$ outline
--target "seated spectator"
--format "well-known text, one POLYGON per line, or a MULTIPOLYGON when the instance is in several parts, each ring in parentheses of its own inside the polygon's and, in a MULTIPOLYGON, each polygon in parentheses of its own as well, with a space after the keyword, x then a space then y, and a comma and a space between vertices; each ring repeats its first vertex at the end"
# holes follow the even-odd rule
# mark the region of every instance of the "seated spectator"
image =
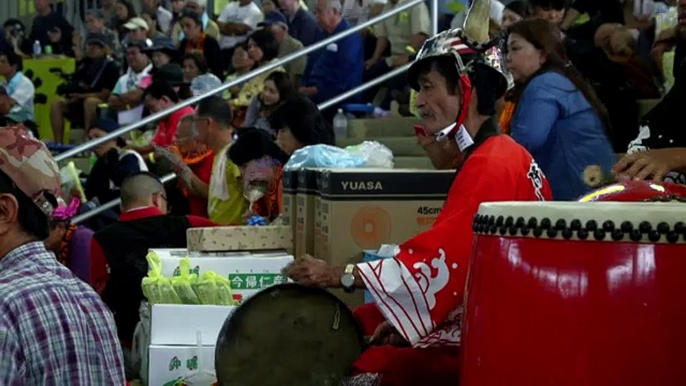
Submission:
MULTIPOLYGON (((177 79, 166 78, 168 79, 154 81, 145 91, 145 104, 152 113, 160 112, 168 109, 174 106, 180 101, 177 93, 172 86, 183 80, 180 72, 177 79)), ((174 143, 177 128, 181 117, 193 113, 193 107, 187 106, 174 112, 166 117, 159 120, 157 129, 154 137, 150 145, 140 148, 134 148, 138 153, 145 157, 153 152, 156 146, 167 148, 174 143)))
POLYGON ((368 20, 371 11, 372 3, 368 0, 343 0, 342 3, 342 17, 352 26, 356 26, 368 20))
POLYGON ((157 17, 156 13, 151 13, 145 12, 141 14, 141 18, 146 22, 148 28, 147 31, 147 38, 152 41, 159 38, 169 37, 162 30, 158 23, 157 17))
POLYGON ((517 105, 510 124, 512 137, 529 151, 549 180, 554 200, 574 200, 591 190, 591 186, 586 185, 584 175, 591 172, 608 173, 617 159, 608 138, 611 128, 607 112, 591 87, 567 60, 560 33, 554 25, 540 18, 520 21, 511 27, 508 42, 507 65, 516 84, 517 105))
MULTIPOLYGON (((270 29, 276 40, 279 45, 278 54, 279 59, 285 57, 303 48, 303 44, 288 33, 289 29, 285 16, 279 12, 275 11, 265 15, 265 21, 259 25, 270 29)), ((307 66, 307 56, 302 56, 297 59, 291 61, 283 65, 284 69, 291 77, 295 86, 298 86, 307 66)))
POLYGON ((21 124, 27 129, 34 138, 38 138, 38 134, 37 127, 30 117, 34 114, 30 114, 28 110, 16 104, 12 98, 8 95, 6 86, 0 84, 0 127, 9 126, 13 126, 17 124, 21 124))
POLYGON ((243 185, 243 190, 251 199, 250 206, 243 217, 247 219, 253 216, 260 216, 270 223, 283 213, 283 203, 282 168, 288 157, 274 142, 270 134, 262 130, 254 128, 246 128, 238 131, 238 137, 234 145, 230 147, 227 155, 239 168, 241 172, 241 181, 243 185), (255 195, 250 194, 251 190, 260 193, 255 195))
POLYGON ((524 1, 515 0, 508 3, 505 7, 502 13, 501 28, 504 30, 506 30, 511 26, 521 20, 526 16, 526 5, 524 1))
POLYGON ((179 43, 179 48, 181 52, 186 53, 194 51, 198 51, 203 53, 210 69, 212 73, 218 77, 223 78, 224 69, 222 57, 217 40, 203 32, 201 20, 196 14, 189 12, 183 15, 181 22, 185 36, 183 40, 179 43))
POLYGON ((201 75, 207 74, 209 69, 205 56, 199 52, 190 52, 185 54, 182 61, 183 81, 189 83, 190 83, 196 78, 201 75))
MULTIPOLYGON (((255 61, 250 58, 247 49, 247 44, 240 44, 235 47, 232 57, 232 62, 233 73, 232 73, 226 77, 226 82, 234 80, 250 72, 255 66, 255 61)), ((239 94, 243 84, 239 84, 231 87, 225 91, 224 98, 228 100, 232 99, 239 94)))
POLYGON ((150 57, 156 70, 164 65, 172 63, 179 63, 180 59, 180 54, 170 37, 165 36, 154 39, 152 47, 146 50, 146 52, 150 57))
POLYGON ((565 16, 566 4, 566 0, 528 0, 528 16, 534 18, 540 18, 556 25, 560 24, 565 16))
POLYGON ((134 41, 129 43, 126 49, 126 61, 129 67, 125 74, 119 78, 108 100, 108 108, 117 113, 119 124, 123 125, 140 120, 143 114, 143 91, 138 87, 140 82, 152 71, 153 65, 150 59, 144 52, 148 45, 141 41, 134 41))
POLYGON ((588 23, 590 23, 596 28, 591 28, 591 33, 600 25, 606 23, 613 23, 624 24, 623 0, 606 0, 602 1, 592 0, 574 0, 568 9, 564 18, 559 27, 564 31, 572 27, 582 14, 588 14, 591 19, 588 23))
POLYGON ((53 131, 53 138, 56 143, 64 143, 64 124, 65 118, 70 120, 75 127, 89 127, 93 125, 98 115, 98 106, 108 100, 119 76, 120 72, 118 67, 114 61, 108 57, 110 50, 107 39, 103 34, 92 33, 87 36, 86 43, 86 57, 79 62, 71 82, 58 90, 61 97, 53 101, 51 108, 51 124, 53 131))
POLYGON ((193 115, 189 114, 181 118, 175 138, 175 145, 171 149, 169 160, 172 170, 176 173, 180 187, 188 202, 188 214, 208 218, 208 189, 212 172, 212 167, 214 159, 214 153, 203 143, 199 139, 198 131, 193 126, 193 115))
MULTIPOLYGON (((119 148, 117 140, 110 140, 94 148, 93 152, 97 158, 85 183, 84 188, 87 200, 102 204, 109 202, 119 197, 119 188, 126 177, 141 171, 147 171, 147 166, 139 154, 130 150, 123 151, 119 148)), ((105 136, 121 128, 116 121, 109 119, 99 119, 96 125, 90 128, 87 133, 88 140, 94 140, 105 136)))
POLYGON ((194 123, 198 131, 199 140, 212 150, 215 155, 210 182, 208 189, 208 214, 210 220, 222 225, 240 225, 244 223, 242 217, 247 205, 239 180, 240 172, 237 166, 226 157, 226 153, 233 141, 233 131, 231 127, 232 116, 231 109, 221 97, 211 96, 199 102, 195 112, 194 123))
MULTIPOLYGON (((101 11, 97 10, 90 10, 86 12, 85 19, 85 26, 88 34, 101 34, 105 37, 106 46, 110 48, 111 53, 116 60, 123 59, 119 38, 116 32, 106 27, 106 22, 105 17, 101 11)), ((85 56, 85 41, 82 46, 81 40, 81 36, 75 32, 74 35, 73 47, 77 61, 82 60, 85 56)))
POLYGON ((124 43, 125 47, 130 42, 138 41, 141 42, 145 42, 145 48, 152 47, 152 41, 148 37, 148 32, 149 28, 148 25, 144 19, 140 17, 133 17, 128 22, 123 25, 123 28, 126 32, 124 43))
POLYGON ((109 29, 114 30, 112 31, 117 31, 118 22, 116 8, 117 0, 102 0, 100 3, 101 7, 105 20, 105 26, 109 29))
POLYGON ((61 265, 42 243, 49 235, 48 221, 57 205, 56 194, 60 187, 59 168, 44 144, 26 137, 25 131, 3 127, 0 131, 0 146, 3 150, 0 165, 0 189, 3 199, 0 205, 2 213, 0 264, 0 307, 3 311, 0 320, 0 364, 0 383, 4 385, 38 385, 50 382, 61 385, 123 385, 126 383, 122 355, 117 343, 116 330, 111 313, 89 285, 76 278, 68 268, 61 265))
POLYGON ((126 353, 130 350, 135 328, 139 321, 139 307, 144 298, 140 283, 148 273, 148 266, 146 256, 150 248, 184 248, 186 244, 186 232, 189 228, 201 226, 205 227, 216 225, 205 219, 192 216, 173 216, 167 214, 168 209, 165 188, 157 177, 144 171, 130 176, 122 182, 121 201, 122 213, 119 217, 118 221, 96 232, 93 237, 91 247, 91 257, 93 264, 106 265, 110 270, 103 275, 104 289, 102 297, 113 313, 119 339, 126 353))
POLYGON ((173 15, 172 12, 163 7, 160 0, 143 0, 142 5, 145 14, 149 15, 152 19, 153 16, 157 26, 159 27, 159 31, 168 36, 171 31, 171 27, 173 15))
MULTIPOLYGON (((402 13, 396 18, 386 19, 375 26, 378 39, 373 56, 365 64, 364 83, 374 79, 396 68, 409 63, 412 53, 408 52, 408 46, 418 52, 430 33, 430 23, 428 7, 423 3, 415 6, 408 12, 402 13), (381 58, 390 43, 391 56, 387 58, 381 58)), ((405 75, 402 75, 386 83, 388 91, 381 105, 382 108, 388 110, 392 99, 392 91, 406 89, 405 75)), ((365 93, 364 100, 368 102, 373 101, 380 87, 374 87, 365 93)), ((402 4, 404 0, 390 0, 384 8, 384 12, 388 12, 402 4)))
POLYGON ((60 54, 73 57, 72 42, 72 38, 73 28, 61 13, 53 11, 50 4, 50 0, 34 0, 34 3, 36 15, 33 19, 30 37, 30 42, 39 41, 44 53, 46 53, 46 47, 50 45, 52 54, 58 55, 60 54))
POLYGON ((96 283, 91 282, 91 271, 90 248, 93 231, 89 228, 71 223, 71 219, 78 214, 78 210, 81 203, 79 197, 74 197, 68 206, 61 202, 49 222, 50 228, 50 232, 48 237, 44 242, 46 249, 54 253, 60 263, 71 270, 73 274, 84 282, 95 286, 96 283))
MULTIPOLYGON (((300 92, 308 97, 317 104, 327 101, 339 95, 360 85, 362 81, 364 66, 364 55, 362 37, 358 34, 353 34, 330 45, 323 49, 314 52, 310 55, 309 62, 301 83, 300 92)), ((342 32, 350 28, 349 24, 341 15, 341 4, 339 0, 317 0, 316 7, 317 19, 322 30, 319 41, 342 32)), ((330 109, 331 112, 338 109, 330 109)))
POLYGON ((29 56, 33 54, 33 43, 27 38, 24 24, 19 19, 8 19, 3 23, 4 36, 6 47, 10 47, 17 55, 24 56, 29 56))
POLYGON ((288 74, 284 72, 274 72, 266 78, 263 91, 258 96, 254 97, 246 112, 246 117, 242 127, 252 127, 264 130, 272 137, 276 138, 276 133, 271 127, 269 120, 270 115, 278 108, 281 103, 295 95, 295 90, 292 82, 288 74))
POLYGON ((220 41, 220 47, 223 54, 224 62, 228 63, 236 46, 246 41, 249 34, 256 29, 259 22, 263 19, 263 15, 258 5, 255 4, 253 0, 239 0, 230 2, 225 6, 217 20, 221 35, 220 41))
POLYGON ((305 46, 308 46, 317 42, 318 42, 317 37, 322 36, 318 34, 320 28, 314 16, 308 11, 301 7, 299 0, 279 0, 279 6, 288 19, 289 34, 299 41, 305 46))
MULTIPOLYGON (((170 36, 176 30, 175 28, 179 21, 183 13, 185 6, 185 0, 171 0, 170 2, 171 4, 172 20, 170 32, 170 36)), ((177 43, 178 39, 173 40, 177 43)), ((181 32, 180 28, 178 31, 181 32)))
POLYGON ((23 74, 23 59, 12 50, 6 47, 5 51, 0 52, 0 75, 6 80, 2 84, 6 95, 10 98, 5 99, 6 105, 0 107, 0 115, 6 115, 10 113, 17 113, 22 112, 30 121, 34 121, 34 105, 35 89, 32 81, 23 74))
POLYGON ((130 0, 118 0, 115 4, 115 29, 118 34, 120 39, 123 41, 127 35, 127 31, 124 27, 124 25, 134 18, 137 17, 137 13, 133 4, 130 0))
MULTIPOLYGON (((282 66, 257 76, 247 81, 235 98, 230 101, 234 114, 232 126, 241 128, 248 106, 254 97, 260 94, 263 90, 265 80, 271 73, 284 70, 282 66)), ((270 31, 262 29, 252 34, 248 41, 248 53, 250 57, 255 63, 257 68, 270 64, 277 60, 278 52, 278 44, 270 31)))
POLYGON ((324 118, 315 104, 305 97, 297 96, 283 102, 279 107, 270 117, 271 128, 277 132, 277 137, 276 142, 283 152, 290 157, 295 151, 303 147, 316 144, 323 144, 334 145, 334 135, 332 127, 324 118))
MULTIPOLYGON (((190 12, 199 16, 201 21, 202 31, 208 36, 218 41, 220 38, 220 31, 217 23, 210 19, 206 11, 207 4, 207 0, 185 0, 185 5, 182 16, 186 13, 190 12)), ((179 18, 179 22, 174 27, 171 35, 175 42, 179 43, 185 38, 185 32, 183 31, 179 18)))

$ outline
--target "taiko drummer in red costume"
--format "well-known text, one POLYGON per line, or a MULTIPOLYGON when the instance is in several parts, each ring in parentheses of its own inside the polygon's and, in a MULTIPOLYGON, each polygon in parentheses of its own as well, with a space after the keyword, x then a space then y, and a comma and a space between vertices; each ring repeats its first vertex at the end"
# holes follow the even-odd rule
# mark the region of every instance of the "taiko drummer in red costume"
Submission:
POLYGON ((359 307, 355 313, 365 333, 372 336, 371 345, 354 365, 346 385, 457 385, 459 377, 460 320, 472 243, 472 221, 481 203, 496 201, 525 201, 548 200, 552 198, 547 180, 528 152, 506 135, 498 135, 494 104, 506 91, 509 82, 503 71, 498 48, 487 40, 489 1, 475 0, 464 29, 455 29, 443 32, 426 41, 408 74, 408 82, 418 93, 416 103, 421 115, 426 135, 432 137, 445 154, 461 160, 445 205, 432 228, 402 244, 395 258, 343 267, 328 267, 325 262, 308 256, 298 259, 283 271, 290 277, 303 285, 350 290, 367 288, 374 297, 374 303, 359 307))

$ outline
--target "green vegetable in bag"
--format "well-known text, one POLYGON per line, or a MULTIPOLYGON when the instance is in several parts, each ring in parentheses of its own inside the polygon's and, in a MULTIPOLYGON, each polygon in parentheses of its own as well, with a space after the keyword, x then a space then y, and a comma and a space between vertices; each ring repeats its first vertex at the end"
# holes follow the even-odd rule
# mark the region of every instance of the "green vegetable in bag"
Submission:
POLYGON ((217 304, 217 299, 218 293, 216 283, 212 278, 212 272, 205 272, 199 279, 198 277, 197 283, 193 288, 200 301, 201 304, 209 305, 213 305, 217 304))
POLYGON ((161 260, 157 254, 151 251, 146 257, 149 265, 149 269, 148 276, 143 279, 141 284, 143 292, 151 305, 156 304, 182 304, 181 300, 172 287, 171 280, 162 276, 161 271, 161 260))
POLYGON ((198 281, 198 275, 194 273, 190 273, 190 260, 187 258, 182 258, 179 263, 179 267, 180 275, 171 279, 171 283, 174 290, 181 300, 183 304, 200 304, 200 301, 193 288, 193 283, 198 281))

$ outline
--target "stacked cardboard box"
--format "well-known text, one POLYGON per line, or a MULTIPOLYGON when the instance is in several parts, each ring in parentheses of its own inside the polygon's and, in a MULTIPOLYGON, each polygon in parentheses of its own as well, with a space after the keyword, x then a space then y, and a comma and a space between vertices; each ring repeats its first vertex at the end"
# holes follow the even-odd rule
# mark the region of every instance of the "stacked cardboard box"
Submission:
MULTIPOLYGON (((262 227, 229 227, 188 229, 187 249, 162 249, 154 250, 162 260, 162 275, 170 278, 179 274, 179 260, 187 256, 191 264, 191 271, 200 275, 210 270, 230 280, 234 297, 239 302, 266 287, 285 282, 287 278, 280 272, 288 263, 292 262, 293 234, 290 226, 266 226, 262 227)), ((147 377, 149 385, 164 385, 184 377, 198 370, 214 371, 214 348, 220 329, 235 306, 195 305, 154 305, 151 312, 150 333, 145 345, 149 352, 142 356, 147 359, 147 377)))

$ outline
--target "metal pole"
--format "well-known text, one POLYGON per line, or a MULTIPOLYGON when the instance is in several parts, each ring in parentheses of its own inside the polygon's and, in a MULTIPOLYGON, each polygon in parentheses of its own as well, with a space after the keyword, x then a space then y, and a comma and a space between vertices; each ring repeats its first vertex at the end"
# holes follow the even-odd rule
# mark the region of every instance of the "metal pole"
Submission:
POLYGON ((283 65, 284 64, 301 57, 369 27, 424 2, 424 0, 413 0, 385 13, 347 30, 323 40, 289 55, 275 62, 256 69, 247 74, 229 82, 225 83, 221 86, 204 94, 191 98, 163 111, 156 113, 144 118, 140 121, 119 129, 105 136, 92 140, 65 152, 60 154, 55 158, 57 162, 61 162, 82 152, 117 138, 133 130, 159 120, 164 117, 185 107, 193 105, 210 96, 224 91, 233 86, 244 82, 256 76, 266 73, 283 65))
POLYGON ((384 82, 407 71, 412 64, 413 63, 408 63, 370 81, 343 93, 333 98, 318 105, 319 110, 324 110, 345 100, 357 94, 384 82))
POLYGON ((431 8, 432 30, 432 36, 433 36, 437 35, 439 31, 438 27, 439 15, 439 5, 438 0, 432 0, 431 3, 432 4, 431 8))
MULTIPOLYGON (((121 204, 121 200, 122 199, 118 198, 113 200, 99 206, 92 210, 79 215, 72 218, 71 223, 78 224, 82 222, 98 215, 104 212, 117 206, 121 204)), ((160 179, 162 183, 165 183, 176 179, 176 175, 172 173, 164 176, 160 179)))

